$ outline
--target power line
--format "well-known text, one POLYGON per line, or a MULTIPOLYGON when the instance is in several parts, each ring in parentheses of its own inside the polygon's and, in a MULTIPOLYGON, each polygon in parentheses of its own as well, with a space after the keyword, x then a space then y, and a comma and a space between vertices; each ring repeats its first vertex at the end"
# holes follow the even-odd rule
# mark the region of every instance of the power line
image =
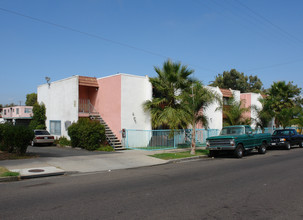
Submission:
POLYGON ((238 0, 233 0, 235 1, 243 7, 245 8, 255 15, 263 20, 267 23, 271 25, 273 27, 280 31, 280 32, 297 41, 298 42, 303 43, 303 41, 290 33, 287 31, 283 29, 279 26, 275 24, 268 19, 262 15, 253 10, 246 5, 242 3, 242 2, 238 0))
POLYGON ((301 62, 303 61, 303 59, 299 59, 297 60, 289 61, 287 62, 279 63, 271 65, 265 66, 259 68, 255 68, 247 70, 248 72, 251 71, 260 70, 272 68, 280 66, 282 66, 294 63, 301 62))
POLYGON ((90 37, 99 39, 115 44, 126 47, 143 52, 156 56, 159 56, 168 59, 169 57, 150 51, 140 48, 127 44, 109 39, 104 37, 86 32, 73 28, 63 25, 51 22, 37 18, 23 14, 10 10, 3 8, 0 7, 0 10, 4 11, 8 13, 16 15, 42 23, 57 27, 67 30, 85 35, 90 37))
MULTIPOLYGON (((171 59, 176 61, 177 59, 167 56, 148 50, 144 49, 128 44, 106 38, 103 37, 99 35, 93 34, 63 25, 51 22, 34 17, 10 10, 0 7, 0 11, 1 10, 8 13, 22 17, 38 22, 46 24, 64 29, 70 31, 82 34, 90 37, 109 42, 113 44, 119 45, 125 47, 152 55, 160 57, 167 59, 171 59)), ((196 67, 211 72, 217 72, 211 69, 195 65, 189 64, 188 63, 189 66, 196 67)))

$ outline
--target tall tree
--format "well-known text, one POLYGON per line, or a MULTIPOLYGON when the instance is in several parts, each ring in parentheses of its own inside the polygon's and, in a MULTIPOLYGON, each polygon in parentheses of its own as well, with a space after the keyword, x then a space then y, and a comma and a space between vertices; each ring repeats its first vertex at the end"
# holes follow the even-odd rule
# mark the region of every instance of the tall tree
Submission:
POLYGON ((280 117, 276 117, 282 112, 283 109, 289 109, 293 108, 298 105, 297 103, 302 99, 301 96, 301 89, 297 85, 293 85, 293 82, 278 81, 279 82, 274 82, 268 90, 267 94, 268 94, 267 100, 270 106, 274 113, 275 118, 276 118, 275 122, 277 127, 281 125, 281 120, 284 120, 280 117))
POLYGON ((46 117, 46 109, 44 104, 35 103, 33 107, 33 115, 32 120, 29 125, 31 129, 46 129, 46 123, 45 125, 46 117))
POLYGON ((191 88, 188 88, 182 95, 182 105, 184 108, 186 112, 187 118, 186 116, 187 122, 190 126, 191 124, 192 129, 191 152, 192 155, 194 155, 196 151, 196 145, 195 141, 196 133, 196 125, 201 122, 206 129, 208 126, 208 118, 203 113, 211 103, 213 103, 216 99, 217 98, 215 94, 203 86, 201 82, 197 81, 192 84, 191 88))
POLYGON ((216 77, 214 82, 209 85, 212 86, 217 86, 220 88, 228 89, 230 88, 234 90, 238 90, 242 92, 242 93, 247 92, 261 92, 263 89, 263 84, 260 79, 256 76, 251 76, 253 75, 247 76, 243 74, 245 73, 241 73, 236 70, 237 69, 232 69, 229 71, 224 71, 223 74, 218 74, 216 77))
POLYGON ((302 133, 303 123, 303 111, 302 107, 297 107, 295 118, 292 120, 292 124, 295 125, 297 125, 300 129, 300 133, 302 133))
POLYGON ((187 128, 187 113, 182 105, 182 94, 185 90, 189 88, 193 81, 190 76, 194 71, 183 65, 179 62, 172 62, 171 60, 167 60, 163 65, 162 69, 157 67, 154 68, 157 74, 157 77, 150 78, 150 81, 153 87, 153 95, 152 100, 145 102, 143 106, 145 111, 150 111, 152 119, 152 124, 153 128, 159 128, 159 127, 172 129, 187 128))
POLYGON ((225 115, 225 117, 223 120, 223 122, 224 126, 241 125, 249 125, 251 122, 251 120, 247 118, 244 118, 243 115, 244 113, 249 111, 249 109, 244 107, 242 107, 242 101, 236 101, 232 96, 228 101, 227 105, 223 107, 222 103, 220 108, 223 112, 223 115, 225 115))
POLYGON ((256 112, 256 118, 254 118, 252 119, 256 122, 256 126, 261 128, 263 134, 265 130, 265 129, 273 119, 274 117, 274 113, 272 109, 271 108, 270 104, 267 100, 267 97, 263 98, 261 98, 258 100, 262 105, 261 109, 256 106, 252 106, 252 107, 256 112))
POLYGON ((294 108, 286 108, 284 109, 283 109, 279 112, 276 114, 276 118, 280 125, 285 129, 287 127, 293 126, 292 125, 295 113, 294 112, 294 108))
POLYGON ((26 100, 25 105, 28 106, 34 106, 34 105, 37 101, 37 94, 35 93, 30 93, 32 94, 27 94, 26 96, 26 100))

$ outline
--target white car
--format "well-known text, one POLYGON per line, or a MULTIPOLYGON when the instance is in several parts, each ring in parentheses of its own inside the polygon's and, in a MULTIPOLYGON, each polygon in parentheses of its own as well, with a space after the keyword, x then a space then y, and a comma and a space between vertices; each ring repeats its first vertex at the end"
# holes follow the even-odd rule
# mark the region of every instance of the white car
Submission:
POLYGON ((54 136, 50 135, 50 133, 48 131, 44 130, 36 129, 38 130, 34 130, 35 136, 31 143, 32 147, 33 146, 41 144, 42 146, 42 144, 49 145, 53 145, 54 141, 55 141, 54 136))

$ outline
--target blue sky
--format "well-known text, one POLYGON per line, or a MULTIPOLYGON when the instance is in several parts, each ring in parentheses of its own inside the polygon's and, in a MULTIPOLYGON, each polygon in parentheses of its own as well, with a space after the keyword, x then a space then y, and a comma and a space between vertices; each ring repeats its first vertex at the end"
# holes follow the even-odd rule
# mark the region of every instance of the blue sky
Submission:
POLYGON ((37 92, 37 86, 45 83, 45 76, 50 77, 54 81, 76 75, 103 77, 121 72, 130 74, 155 76, 154 66, 161 66, 168 57, 190 67, 195 70, 194 76, 206 84, 214 80, 216 75, 233 68, 248 75, 257 75, 267 89, 275 81, 283 80, 290 81, 302 88, 303 42, 303 0, 188 0, 184 1, 174 0, 67 0, 0 0, 0 104, 20 103, 24 104, 27 93, 37 92))

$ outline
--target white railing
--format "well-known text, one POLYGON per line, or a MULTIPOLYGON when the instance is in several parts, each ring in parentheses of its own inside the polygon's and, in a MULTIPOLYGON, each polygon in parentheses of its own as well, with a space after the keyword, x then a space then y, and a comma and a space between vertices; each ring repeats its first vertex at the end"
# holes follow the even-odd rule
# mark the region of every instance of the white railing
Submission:
POLYGON ((91 103, 89 99, 79 99, 79 112, 82 113, 90 113, 88 114, 94 113, 98 113, 98 112, 91 103))

